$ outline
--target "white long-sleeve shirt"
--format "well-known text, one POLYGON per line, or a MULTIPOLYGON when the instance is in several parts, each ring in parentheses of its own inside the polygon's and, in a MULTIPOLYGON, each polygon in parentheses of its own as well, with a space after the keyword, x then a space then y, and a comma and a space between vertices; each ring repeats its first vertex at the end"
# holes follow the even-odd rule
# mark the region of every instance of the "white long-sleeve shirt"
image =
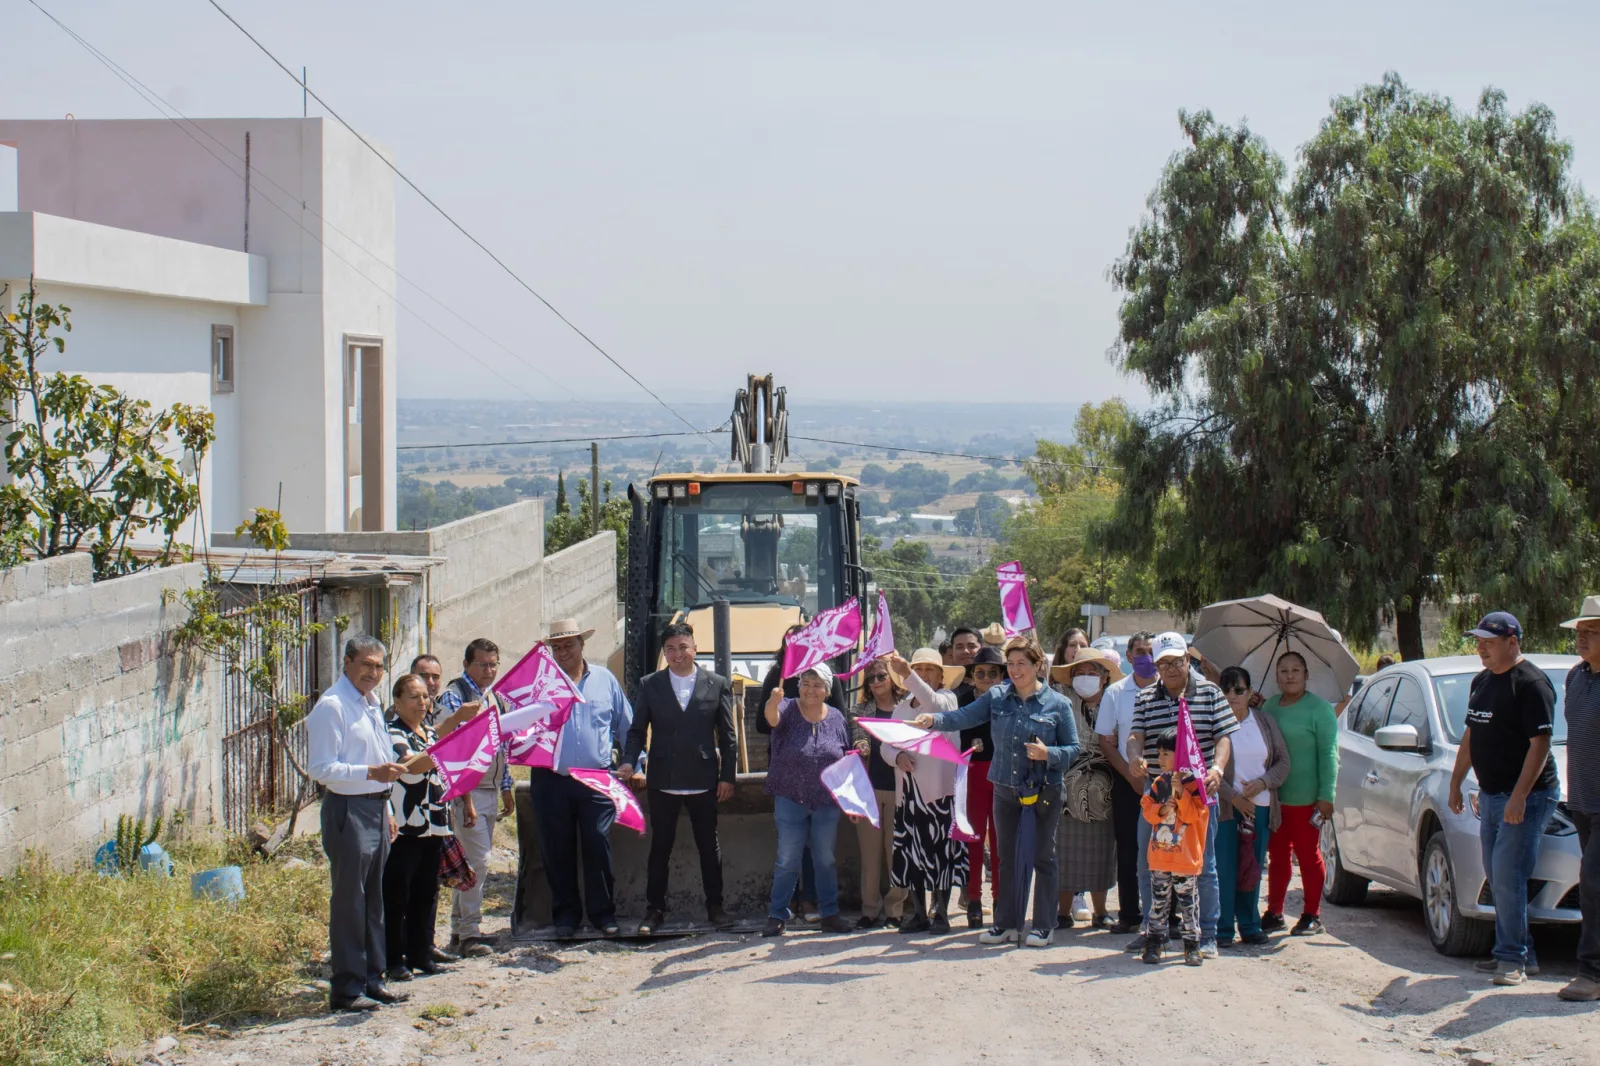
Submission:
POLYGON ((320 697, 307 719, 308 771, 311 777, 335 793, 346 795, 388 795, 390 786, 367 778, 369 767, 396 761, 381 703, 374 692, 363 697, 346 675, 342 677, 320 697))
MULTIPOLYGON (((892 716, 895 720, 908 721, 923 713, 931 714, 957 710, 959 700, 953 692, 943 689, 936 692, 913 671, 905 683, 911 695, 896 706, 892 716)), ((924 800, 931 801, 954 795, 956 765, 942 760, 910 753, 915 765, 912 772, 924 800)), ((903 749, 883 743, 879 749, 881 758, 894 766, 903 749)), ((960 731, 948 731, 941 734, 959 750, 960 745, 960 731)), ((896 794, 898 798, 903 771, 896 767, 896 794)))

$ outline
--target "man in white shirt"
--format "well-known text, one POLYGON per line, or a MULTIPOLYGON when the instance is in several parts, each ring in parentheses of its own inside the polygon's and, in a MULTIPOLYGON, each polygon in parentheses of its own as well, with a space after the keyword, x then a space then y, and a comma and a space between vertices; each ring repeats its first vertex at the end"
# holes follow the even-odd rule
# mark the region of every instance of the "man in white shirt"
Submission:
POLYGON ((1115 771, 1112 790, 1114 831, 1116 838, 1119 917, 1113 931, 1117 933, 1137 932, 1143 922, 1138 907, 1138 828, 1144 781, 1133 774, 1124 754, 1132 723, 1134 702, 1139 691, 1156 683, 1157 676, 1152 655, 1153 632, 1141 631, 1130 636, 1127 653, 1132 666, 1129 676, 1109 686, 1102 698, 1094 726, 1100 750, 1115 771))
POLYGON ((406 769, 397 763, 377 691, 384 673, 386 648, 371 636, 355 636, 347 640, 342 677, 323 694, 307 718, 308 774, 328 790, 321 806, 322 845, 329 862, 331 885, 329 932, 331 956, 330 1008, 337 1011, 369 1011, 410 998, 404 993, 389 992, 382 984, 386 963, 382 880, 384 867, 395 830, 389 812, 390 786, 406 769))
POLYGON ((662 631, 662 649, 668 668, 641 678, 619 773, 636 788, 646 787, 651 839, 647 871, 646 914, 638 929, 641 936, 659 931, 667 909, 669 868, 680 812, 687 812, 699 856, 708 922, 721 928, 734 921, 724 908, 723 882, 717 826, 717 804, 733 798, 736 769, 732 689, 728 679, 697 666, 697 647, 691 626, 675 622, 662 631), (635 773, 648 736, 649 746, 641 775, 635 773))

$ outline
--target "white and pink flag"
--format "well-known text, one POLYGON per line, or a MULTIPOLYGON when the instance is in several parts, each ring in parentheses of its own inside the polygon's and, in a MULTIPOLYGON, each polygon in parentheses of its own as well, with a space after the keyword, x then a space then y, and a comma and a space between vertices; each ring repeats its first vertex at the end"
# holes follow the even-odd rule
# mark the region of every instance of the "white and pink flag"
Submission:
POLYGON ((842 678, 849 678, 864 670, 869 663, 878 658, 891 654, 895 651, 895 639, 886 596, 881 590, 878 594, 877 614, 872 631, 865 644, 855 665, 841 675, 842 678))
POLYGON ((829 790, 840 809, 847 815, 867 818, 874 828, 881 828, 880 808, 866 768, 859 753, 851 750, 842 758, 822 770, 820 780, 829 790))
POLYGON ((501 742, 501 729, 498 717, 491 705, 486 705, 482 712, 427 748, 447 786, 441 800, 446 802, 473 791, 490 768, 501 742))
POLYGON ((1007 637, 1018 636, 1036 627, 1027 590, 1027 577, 1019 562, 1014 561, 997 567, 996 571, 1001 601, 1002 627, 1007 637))
POLYGON ((1209 806, 1216 806, 1217 798, 1209 795, 1205 783, 1207 768, 1193 725, 1186 698, 1180 696, 1177 730, 1176 769, 1191 773, 1198 782, 1198 796, 1209 806))
POLYGON ((972 750, 963 753, 956 769, 952 809, 953 819, 951 837, 964 843, 974 843, 982 840, 975 831, 967 811, 968 777, 972 750))
POLYGON ((633 793, 624 783, 608 770, 581 768, 575 767, 570 770, 571 777, 591 789, 608 797, 616 808, 616 820, 619 824, 643 834, 647 831, 643 811, 633 793))
POLYGON ((501 718, 500 728, 507 741, 508 761, 513 764, 553 769, 557 756, 561 729, 570 716, 573 705, 583 700, 580 692, 557 663, 545 643, 539 642, 510 669, 500 675, 490 687, 502 700, 506 708, 501 718))
POLYGON ((914 755, 923 755, 939 760, 960 764, 964 756, 940 733, 919 728, 905 721, 883 718, 860 717, 855 721, 864 730, 885 744, 914 755))
POLYGON ((863 626, 859 601, 853 597, 839 606, 820 612, 800 631, 789 638, 787 642, 782 675, 785 679, 796 676, 813 666, 853 649, 860 638, 863 626))

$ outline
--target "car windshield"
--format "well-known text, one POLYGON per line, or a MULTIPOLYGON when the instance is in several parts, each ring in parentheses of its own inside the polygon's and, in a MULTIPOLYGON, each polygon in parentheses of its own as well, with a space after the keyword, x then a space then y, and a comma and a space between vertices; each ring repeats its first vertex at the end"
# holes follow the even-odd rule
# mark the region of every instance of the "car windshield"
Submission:
MULTIPOLYGON (((1464 730, 1471 682, 1479 671, 1465 671, 1458 673, 1436 675, 1433 680, 1436 696, 1452 740, 1459 742, 1464 730)), ((1545 669, 1554 689, 1555 696, 1552 744, 1564 744, 1566 740, 1566 723, 1563 711, 1567 666, 1545 669)))

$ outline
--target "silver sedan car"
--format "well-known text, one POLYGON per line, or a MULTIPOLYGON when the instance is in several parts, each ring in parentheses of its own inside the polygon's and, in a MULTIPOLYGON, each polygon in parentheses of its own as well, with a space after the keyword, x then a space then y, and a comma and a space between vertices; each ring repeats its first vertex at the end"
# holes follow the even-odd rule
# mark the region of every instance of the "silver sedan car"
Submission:
MULTIPOLYGON (((1494 942, 1494 907, 1481 856, 1475 779, 1469 774, 1463 789, 1469 808, 1457 816, 1448 809, 1449 782, 1465 721, 1470 683, 1482 667, 1475 655, 1403 662, 1370 677, 1340 715, 1339 760, 1334 816, 1322 826, 1321 841, 1327 872, 1323 896, 1338 905, 1360 904, 1372 880, 1423 900, 1428 933, 1436 949, 1446 955, 1486 955, 1494 942)), ((1580 923, 1578 888, 1581 855, 1575 829, 1562 803, 1549 821, 1529 887, 1529 916, 1535 922, 1580 923)), ((1552 750, 1566 795, 1564 694, 1566 674, 1579 660, 1572 655, 1531 655, 1527 658, 1550 676, 1557 698, 1552 750)))

